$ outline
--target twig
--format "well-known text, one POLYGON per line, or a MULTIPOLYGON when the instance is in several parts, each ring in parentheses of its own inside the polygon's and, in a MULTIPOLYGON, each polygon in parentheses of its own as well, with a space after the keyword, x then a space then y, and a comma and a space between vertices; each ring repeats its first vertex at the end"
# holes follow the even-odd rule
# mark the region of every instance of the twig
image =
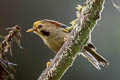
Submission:
POLYGON ((77 13, 80 16, 75 20, 76 22, 73 29, 70 34, 70 38, 66 41, 62 47, 53 59, 50 66, 43 71, 43 72, 38 79, 39 80, 60 80, 61 78, 69 67, 71 67, 77 55, 77 53, 81 51, 84 46, 85 46, 87 42, 91 40, 90 38, 92 30, 94 29, 95 25, 100 17, 101 14, 100 13, 104 7, 103 6, 104 0, 86 0, 85 4, 83 5, 82 10, 77 13))
POLYGON ((0 75, 0 79, 5 80, 9 77, 8 76, 12 78, 10 79, 14 79, 14 76, 7 70, 10 70, 15 71, 13 67, 10 65, 16 65, 14 64, 9 62, 6 57, 5 55, 6 51, 7 53, 10 48, 10 53, 12 57, 11 45, 13 41, 14 38, 15 40, 18 44, 20 47, 20 36, 21 38, 20 29, 21 29, 20 26, 17 25, 15 26, 11 28, 7 28, 6 30, 9 30, 9 34, 7 36, 3 37, 4 39, 0 44, 0 70, 1 74, 0 75))

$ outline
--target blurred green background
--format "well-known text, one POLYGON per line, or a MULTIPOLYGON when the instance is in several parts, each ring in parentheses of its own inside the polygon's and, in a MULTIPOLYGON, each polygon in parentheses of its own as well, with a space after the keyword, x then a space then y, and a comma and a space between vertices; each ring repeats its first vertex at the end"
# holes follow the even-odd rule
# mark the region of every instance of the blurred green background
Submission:
MULTIPOLYGON (((0 0, 0 34, 5 35, 7 34, 7 31, 5 31, 5 28, 13 26, 17 24, 21 26, 22 26, 22 37, 21 42, 24 49, 22 51, 14 42, 12 46, 13 56, 13 57, 8 56, 11 62, 18 64, 16 68, 17 72, 16 73, 16 80, 37 80, 37 79, 46 66, 46 62, 48 61, 56 55, 49 49, 44 44, 42 40, 36 35, 32 33, 26 33, 26 30, 32 27, 33 22, 37 20, 46 19, 51 19, 59 21, 65 24, 70 25, 69 22, 73 20, 75 17, 75 8, 77 4, 81 4, 86 0, 0 0)), ((105 7, 105 8, 102 14, 102 19, 96 26, 92 34, 92 40, 95 45, 97 48, 98 52, 100 52, 105 58, 109 60, 110 64, 110 66, 105 67, 100 71, 99 71, 92 66, 88 61, 81 56, 78 56, 73 65, 65 74, 62 79, 63 80, 120 80, 120 14, 112 5, 111 0, 106 0, 105 7)))

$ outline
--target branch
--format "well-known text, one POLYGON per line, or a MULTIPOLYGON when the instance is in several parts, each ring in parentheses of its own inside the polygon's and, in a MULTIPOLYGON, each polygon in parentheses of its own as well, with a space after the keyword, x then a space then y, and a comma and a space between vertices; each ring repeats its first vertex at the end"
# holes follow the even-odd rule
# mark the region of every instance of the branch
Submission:
POLYGON ((80 9, 80 5, 77 9, 78 9, 77 14, 78 17, 77 18, 74 22, 75 22, 74 27, 69 36, 69 39, 67 40, 59 51, 53 59, 49 67, 45 69, 38 79, 39 80, 57 80, 61 79, 61 78, 69 67, 71 67, 77 55, 77 53, 81 51, 82 49, 87 43, 90 39, 90 37, 91 33, 95 26, 95 25, 100 17, 102 9, 105 7, 103 7, 104 1, 105 0, 87 0, 83 6, 82 5, 82 9, 80 9))

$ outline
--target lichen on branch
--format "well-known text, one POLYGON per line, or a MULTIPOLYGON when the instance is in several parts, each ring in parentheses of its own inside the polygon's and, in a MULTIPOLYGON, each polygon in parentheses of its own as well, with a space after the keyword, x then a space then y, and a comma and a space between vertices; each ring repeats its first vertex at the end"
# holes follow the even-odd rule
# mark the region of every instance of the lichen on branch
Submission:
POLYGON ((86 0, 86 1, 82 6, 78 6, 77 9, 77 18, 72 22, 72 26, 74 26, 74 27, 69 35, 69 39, 63 44, 62 48, 61 48, 53 59, 50 66, 43 71, 43 72, 38 79, 39 80, 60 80, 61 78, 69 67, 71 67, 78 53, 79 52, 80 52, 87 43, 89 40, 90 42, 90 37, 91 33, 94 28, 96 23, 97 23, 98 20, 100 20, 100 16, 103 8, 105 7, 103 7, 104 3, 104 0, 86 0))

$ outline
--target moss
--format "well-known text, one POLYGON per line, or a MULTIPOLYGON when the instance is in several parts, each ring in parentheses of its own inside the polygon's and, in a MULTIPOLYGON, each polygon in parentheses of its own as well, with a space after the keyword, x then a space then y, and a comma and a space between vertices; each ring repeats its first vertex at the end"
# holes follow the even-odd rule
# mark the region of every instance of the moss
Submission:
POLYGON ((69 67, 71 66, 74 61, 76 57, 78 52, 82 50, 82 49, 87 43, 89 39, 89 37, 91 34, 92 29, 96 26, 93 25, 95 25, 97 21, 100 17, 98 16, 100 16, 100 12, 103 7, 104 0, 86 0, 86 3, 82 6, 78 5, 77 8, 77 12, 76 16, 77 15, 76 19, 71 22, 73 28, 70 34, 72 37, 67 41, 66 41, 60 50, 56 55, 52 62, 51 61, 51 66, 44 71, 41 75, 38 80, 57 80, 61 79, 61 78, 69 67))

